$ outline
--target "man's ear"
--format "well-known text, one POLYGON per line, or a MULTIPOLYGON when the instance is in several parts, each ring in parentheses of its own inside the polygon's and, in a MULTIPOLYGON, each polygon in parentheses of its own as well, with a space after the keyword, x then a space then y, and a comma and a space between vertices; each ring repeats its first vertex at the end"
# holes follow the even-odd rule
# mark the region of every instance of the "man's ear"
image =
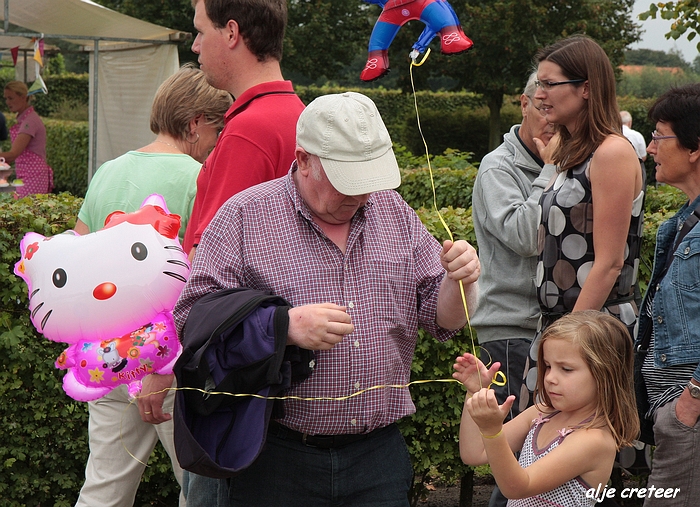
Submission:
POLYGON ((521 110, 521 114, 524 118, 527 114, 527 109, 529 105, 529 100, 528 98, 525 94, 521 94, 520 98, 521 110))
POLYGON ((309 154, 301 147, 297 146, 295 150, 295 156, 297 164, 298 170, 302 175, 307 175, 311 168, 309 161, 309 154))
POLYGON ((226 34, 229 48, 231 49, 236 46, 236 45, 240 39, 240 32, 238 24, 235 20, 229 20, 224 28, 225 34, 226 34))
POLYGON ((697 163, 700 159, 700 140, 695 150, 690 151, 689 155, 689 159, 691 163, 697 163))

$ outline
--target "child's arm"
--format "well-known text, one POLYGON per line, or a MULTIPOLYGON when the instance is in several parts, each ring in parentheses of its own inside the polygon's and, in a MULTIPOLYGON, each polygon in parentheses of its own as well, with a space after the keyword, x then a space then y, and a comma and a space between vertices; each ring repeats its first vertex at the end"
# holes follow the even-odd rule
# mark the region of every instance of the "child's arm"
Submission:
POLYGON ((500 367, 500 363, 496 362, 487 369, 483 362, 470 353, 466 353, 456 358, 453 377, 461 382, 467 389, 460 428, 460 455, 465 464, 476 465, 487 463, 483 445, 480 444, 481 437, 477 426, 468 414, 467 403, 471 396, 481 390, 483 386, 489 386, 500 367))
POLYGON ((503 405, 499 406, 493 390, 483 389, 465 401, 460 428, 460 456, 465 464, 474 465, 480 465, 491 461, 484 442, 496 440, 502 441, 509 456, 517 463, 513 453, 521 449, 530 427, 532 421, 537 415, 537 409, 531 407, 504 425, 503 421, 516 397, 510 396, 503 405))
POLYGON ((503 436, 493 439, 483 439, 492 473, 502 493, 508 498, 513 499, 526 498, 550 491, 576 477, 581 476, 589 484, 595 488, 600 484, 606 484, 610 476, 616 452, 614 439, 608 431, 601 429, 580 429, 569 435, 559 446, 527 468, 522 468, 513 455, 507 441, 503 436))

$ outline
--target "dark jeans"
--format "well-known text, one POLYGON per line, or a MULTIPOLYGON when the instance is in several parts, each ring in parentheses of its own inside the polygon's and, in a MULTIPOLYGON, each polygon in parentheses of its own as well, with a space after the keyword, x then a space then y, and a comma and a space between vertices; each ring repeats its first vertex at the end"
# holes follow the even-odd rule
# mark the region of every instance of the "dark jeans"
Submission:
MULTIPOLYGON (((484 343, 481 347, 480 359, 486 364, 494 362, 501 362, 501 370, 506 376, 506 386, 491 385, 491 388, 495 391, 498 402, 502 404, 509 395, 515 395, 516 399, 512 406, 506 421, 510 420, 520 413, 520 399, 523 392, 528 390, 524 387, 524 370, 531 343, 530 340, 520 339, 503 339, 484 343)), ((505 507, 508 501, 496 485, 489 501, 489 507, 505 507)), ((524 396, 529 400, 529 395, 527 391, 524 396)))
POLYGON ((376 507, 408 507, 408 492, 412 482, 413 472, 409 454, 405 442, 396 425, 393 424, 372 433, 365 439, 340 448, 322 449, 307 446, 300 442, 281 438, 271 433, 267 437, 266 446, 258 459, 240 475, 229 480, 229 501, 231 507, 309 507, 371 506, 376 507))
POLYGON ((515 395, 516 399, 512 406, 506 421, 510 420, 520 413, 519 403, 524 382, 523 376, 531 342, 524 339, 505 339, 483 343, 480 347, 480 359, 484 364, 489 365, 494 362, 501 362, 501 371, 506 375, 506 386, 491 385, 491 387, 495 392, 498 401, 501 405, 509 395, 515 395))

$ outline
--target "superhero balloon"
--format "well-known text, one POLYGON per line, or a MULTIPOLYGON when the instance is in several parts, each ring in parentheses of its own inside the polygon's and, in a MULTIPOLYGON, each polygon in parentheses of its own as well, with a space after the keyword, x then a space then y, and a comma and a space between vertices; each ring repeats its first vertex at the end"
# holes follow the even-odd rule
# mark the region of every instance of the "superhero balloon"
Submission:
POLYGON ((64 388, 69 395, 79 400, 96 399, 115 386, 141 380, 134 374, 117 375, 111 384, 103 380, 126 370, 132 371, 136 366, 128 361, 141 359, 147 373, 169 373, 167 364, 179 354, 180 348, 170 316, 162 317, 171 311, 189 275, 190 265, 177 237, 181 217, 169 214, 163 198, 157 194, 148 197, 140 209, 132 213, 115 212, 108 216, 103 229, 83 236, 71 231, 50 237, 31 232, 26 234, 20 244, 21 258, 13 271, 28 284, 31 321, 38 331, 51 340, 77 345, 66 350, 59 361, 60 367, 76 368, 74 374, 64 377, 64 388), (127 362, 116 372, 114 350, 108 344, 132 335, 149 326, 157 331, 126 350, 127 362), (82 397, 77 394, 74 380, 87 378, 89 388, 82 397), (85 377, 80 369, 84 364, 92 366, 92 377, 85 377), (99 356, 90 357, 88 352, 103 349, 99 356), (168 355, 163 348, 167 341, 168 355))
POLYGON ((372 32, 369 43, 369 52, 366 65, 360 77, 363 81, 373 81, 385 75, 389 70, 388 49, 399 30, 406 22, 413 20, 421 20, 426 26, 413 48, 412 56, 414 57, 426 50, 428 45, 438 33, 441 38, 441 53, 446 54, 455 54, 464 52, 470 49, 473 45, 472 41, 464 34, 459 21, 451 5, 446 0, 363 0, 369 3, 380 5, 383 10, 376 23, 372 32))

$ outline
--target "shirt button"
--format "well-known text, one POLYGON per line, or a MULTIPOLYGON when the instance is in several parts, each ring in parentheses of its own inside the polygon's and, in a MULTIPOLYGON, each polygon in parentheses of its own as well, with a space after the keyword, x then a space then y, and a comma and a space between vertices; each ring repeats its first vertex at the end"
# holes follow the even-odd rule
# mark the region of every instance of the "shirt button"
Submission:
POLYGON ((351 419, 350 422, 352 426, 356 426, 357 424, 357 420, 355 419, 351 419))
POLYGON ((660 358, 662 362, 666 362, 667 358, 666 354, 661 354, 660 358))
POLYGON ((354 302, 350 301, 347 306, 351 309, 354 308, 354 302))
POLYGON ((354 385, 355 389, 360 389, 360 383, 358 382, 357 381, 354 385))
POLYGON ((657 318, 657 322, 660 324, 664 323, 663 322, 663 318, 662 316, 658 316, 657 318))
POLYGON ((357 348, 361 347, 360 346, 359 340, 355 340, 354 342, 354 346, 357 348))
POLYGON ((688 248, 687 246, 684 251, 684 254, 687 254, 685 255, 689 254, 690 250, 689 246, 688 248))

